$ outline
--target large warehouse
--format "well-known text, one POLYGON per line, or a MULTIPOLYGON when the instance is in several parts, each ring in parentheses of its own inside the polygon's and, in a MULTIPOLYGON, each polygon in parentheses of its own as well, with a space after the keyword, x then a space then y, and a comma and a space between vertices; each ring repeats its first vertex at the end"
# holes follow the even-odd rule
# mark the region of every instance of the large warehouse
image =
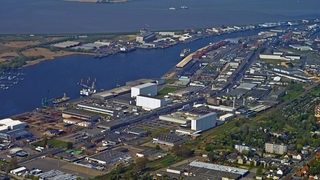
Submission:
POLYGON ((10 118, 8 118, 0 120, 0 133, 5 133, 12 130, 21 129, 26 129, 24 128, 28 125, 24 122, 22 122, 18 120, 14 120, 10 118))
POLYGON ((191 120, 191 130, 199 131, 203 131, 207 130, 216 126, 217 120, 217 116, 215 112, 212 112, 207 114, 191 120))
POLYGON ((152 96, 156 96, 157 94, 157 84, 153 83, 146 83, 144 84, 132 87, 131 88, 131 97, 133 98, 138 96, 139 95, 152 96))
POLYGON ((151 110, 162 107, 166 105, 171 102, 170 100, 162 98, 156 98, 144 96, 140 96, 139 94, 136 99, 136 105, 141 107, 146 110, 151 110))

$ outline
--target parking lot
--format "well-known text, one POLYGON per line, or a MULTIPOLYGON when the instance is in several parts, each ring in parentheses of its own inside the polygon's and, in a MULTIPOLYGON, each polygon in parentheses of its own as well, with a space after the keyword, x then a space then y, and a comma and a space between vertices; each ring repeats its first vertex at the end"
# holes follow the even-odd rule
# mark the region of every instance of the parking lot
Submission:
POLYGON ((64 172, 73 174, 88 179, 86 178, 91 178, 96 176, 101 175, 102 172, 88 168, 69 163, 61 160, 46 157, 44 158, 38 158, 28 162, 21 164, 21 166, 25 166, 28 169, 37 168, 45 172, 45 171, 49 171, 53 169, 56 169, 64 172))

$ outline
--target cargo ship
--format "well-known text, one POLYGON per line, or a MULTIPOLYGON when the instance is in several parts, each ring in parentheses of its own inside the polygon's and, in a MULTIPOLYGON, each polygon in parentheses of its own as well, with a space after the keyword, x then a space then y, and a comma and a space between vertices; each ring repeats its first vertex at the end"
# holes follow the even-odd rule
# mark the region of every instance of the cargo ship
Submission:
POLYGON ((188 48, 184 49, 183 49, 180 54, 180 57, 183 58, 190 54, 190 49, 188 48))
POLYGON ((67 97, 66 93, 64 93, 64 96, 60 98, 55 99, 51 102, 54 104, 57 104, 65 102, 69 100, 70 98, 71 97, 67 97))

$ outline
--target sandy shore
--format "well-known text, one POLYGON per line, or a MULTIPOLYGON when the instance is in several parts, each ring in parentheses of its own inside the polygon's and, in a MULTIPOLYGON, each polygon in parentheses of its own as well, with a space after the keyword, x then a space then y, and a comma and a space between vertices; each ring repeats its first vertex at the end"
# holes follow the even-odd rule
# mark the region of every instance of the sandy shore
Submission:
POLYGON ((33 49, 29 49, 22 52, 25 56, 43 56, 45 57, 37 60, 32 61, 28 61, 25 63, 27 63, 24 67, 36 64, 46 60, 51 60, 57 57, 65 56, 70 55, 78 54, 87 55, 95 55, 91 53, 74 52, 64 51, 57 51, 55 52, 45 48, 31 48, 33 49))

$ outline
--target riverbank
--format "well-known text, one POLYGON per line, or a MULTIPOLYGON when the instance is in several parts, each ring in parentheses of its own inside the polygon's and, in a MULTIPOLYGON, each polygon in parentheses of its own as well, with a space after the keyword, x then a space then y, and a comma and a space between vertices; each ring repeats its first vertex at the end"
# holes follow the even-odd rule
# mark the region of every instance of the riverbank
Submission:
POLYGON ((58 51, 54 52, 49 50, 50 49, 42 48, 32 48, 34 49, 29 49, 25 51, 21 52, 25 55, 28 56, 42 56, 44 57, 36 60, 31 61, 27 61, 25 65, 22 67, 25 67, 37 64, 44 61, 48 60, 52 60, 58 57, 61 57, 71 55, 95 55, 92 53, 78 52, 62 51, 58 51))
POLYGON ((76 41, 80 44, 86 44, 94 42, 98 40, 103 44, 104 43, 119 41, 128 42, 135 40, 135 32, 129 33, 126 32, 122 33, 96 33, 84 35, 82 34, 38 34, 30 35, 26 34, 18 35, 13 34, 11 35, 0 35, 0 71, 22 67, 34 65, 47 60, 51 60, 55 58, 60 57, 71 55, 87 55, 98 56, 94 49, 89 50, 78 48, 80 49, 63 48, 55 47, 54 45, 61 42, 68 41, 76 41))

